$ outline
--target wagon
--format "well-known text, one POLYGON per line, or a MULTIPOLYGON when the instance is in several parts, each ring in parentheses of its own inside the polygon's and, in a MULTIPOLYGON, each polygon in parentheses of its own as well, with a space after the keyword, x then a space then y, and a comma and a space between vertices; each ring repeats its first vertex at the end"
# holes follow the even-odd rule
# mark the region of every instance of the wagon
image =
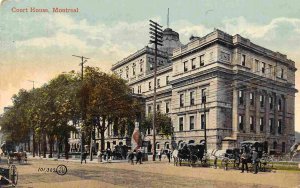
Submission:
POLYGON ((238 168, 240 163, 240 149, 238 148, 234 148, 232 149, 227 149, 226 151, 221 158, 222 158, 221 160, 221 164, 222 168, 226 170, 230 167, 234 168, 238 168))

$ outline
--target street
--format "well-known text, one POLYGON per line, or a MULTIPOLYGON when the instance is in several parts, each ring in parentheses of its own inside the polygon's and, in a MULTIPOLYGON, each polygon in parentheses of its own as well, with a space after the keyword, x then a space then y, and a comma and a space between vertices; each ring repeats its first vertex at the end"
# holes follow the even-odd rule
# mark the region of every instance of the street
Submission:
MULTIPOLYGON (((221 169, 205 168, 196 167, 192 168, 187 166, 175 167, 171 162, 170 164, 165 161, 159 162, 145 162, 141 165, 131 165, 125 162, 119 163, 106 163, 98 164, 94 162, 93 163, 81 164, 77 162, 45 160, 46 159, 30 159, 28 164, 21 165, 17 165, 19 176, 18 187, 69 187, 75 188, 80 187, 88 188, 105 187, 296 187, 300 185, 300 173, 288 171, 262 172, 256 175, 251 173, 245 173, 241 174, 239 170, 233 170, 225 171, 221 169), (60 164, 67 166, 68 172, 64 175, 59 175, 54 172, 46 172, 47 169, 54 169, 60 164), (41 168, 43 168, 44 172, 40 172, 41 168)), ((2 167, 6 166, 2 163, 2 167)))

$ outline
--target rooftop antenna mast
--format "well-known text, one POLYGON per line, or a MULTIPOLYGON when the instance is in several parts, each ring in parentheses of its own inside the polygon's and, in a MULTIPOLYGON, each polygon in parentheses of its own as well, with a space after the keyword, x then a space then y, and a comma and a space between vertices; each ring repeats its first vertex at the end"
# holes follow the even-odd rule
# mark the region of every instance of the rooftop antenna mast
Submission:
POLYGON ((167 20, 167 28, 169 28, 169 9, 168 7, 167 20))

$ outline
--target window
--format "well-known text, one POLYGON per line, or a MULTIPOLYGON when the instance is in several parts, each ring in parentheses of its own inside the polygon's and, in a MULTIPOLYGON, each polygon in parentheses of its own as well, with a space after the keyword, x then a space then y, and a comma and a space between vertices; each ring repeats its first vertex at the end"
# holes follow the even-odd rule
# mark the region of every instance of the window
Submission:
POLYGON ((242 130, 244 129, 244 116, 243 115, 239 115, 239 129, 242 130))
POLYGON ((140 63, 140 72, 143 72, 143 63, 140 63))
POLYGON ((138 92, 140 95, 141 91, 141 85, 139 85, 138 88, 138 92))
POLYGON ((273 102, 273 97, 271 96, 270 95, 269 100, 270 109, 273 109, 273 105, 274 107, 273 102))
POLYGON ((151 106, 148 106, 148 114, 151 114, 152 112, 151 106))
POLYGON ((281 68, 280 77, 281 78, 283 79, 284 77, 284 70, 285 69, 281 68))
POLYGON ((191 65, 192 69, 195 69, 196 67, 195 62, 195 58, 191 59, 191 65))
POLYGON ((278 101, 278 111, 281 111, 282 109, 282 100, 280 98, 278 101))
POLYGON ((150 63, 150 70, 153 70, 153 63, 150 63))
POLYGON ((249 120, 250 124, 250 131, 254 131, 254 117, 252 116, 250 116, 250 122, 249 120))
POLYGON ((194 105, 194 91, 191 91, 190 94, 190 105, 194 105))
POLYGON ((259 60, 255 59, 256 71, 257 72, 259 72, 260 68, 259 70, 259 60))
POLYGON ((272 75, 273 71, 273 66, 271 65, 269 65, 269 72, 268 70, 269 74, 269 77, 272 77, 273 73, 272 75))
POLYGON ((157 79, 157 87, 160 88, 160 79, 157 79))
POLYGON ((182 64, 184 64, 184 72, 188 71, 187 65, 187 61, 186 61, 182 64))
POLYGON ((166 85, 170 84, 169 83, 169 76, 166 76, 166 85))
POLYGON ((153 90, 152 89, 151 86, 151 82, 149 82, 149 91, 153 90))
POLYGON ((239 104, 242 105, 243 104, 244 92, 240 90, 239 93, 239 104))
POLYGON ((133 73, 132 71, 134 77, 135 75, 135 66, 132 67, 133 73))
POLYGON ((264 95, 260 95, 260 107, 262 107, 263 109, 265 101, 265 96, 264 95))
POLYGON ((134 93, 134 88, 132 88, 132 93, 134 93))
POLYGON ((264 130, 264 118, 262 116, 260 119, 260 131, 263 132, 264 130))
POLYGON ((157 104, 157 109, 158 113, 160 110, 160 106, 161 105, 157 104))
POLYGON ((274 132, 274 126, 273 125, 274 119, 272 118, 269 119, 269 123, 270 133, 273 134, 274 132))
POLYGON ((183 131, 183 117, 180 117, 179 120, 179 131, 183 131))
POLYGON ((200 58, 200 66, 204 66, 204 55, 201 55, 200 58))
POLYGON ((262 61, 261 73, 264 74, 265 72, 265 68, 266 64, 263 62, 262 61))
POLYGON ((126 78, 130 77, 129 76, 129 67, 127 65, 126 70, 126 78))
POLYGON ((278 121, 278 128, 277 126, 278 130, 278 134, 282 134, 282 120, 280 118, 278 121))
POLYGON ((206 122, 206 118, 205 114, 201 114, 201 129, 204 129, 205 127, 206 122))
POLYGON ((254 96, 252 92, 250 92, 250 97, 249 95, 250 99, 250 105, 254 105, 254 96))
POLYGON ((169 102, 166 102, 166 113, 169 113, 169 102))
POLYGON ((184 97, 183 99, 184 95, 185 94, 180 94, 180 107, 183 107, 184 105, 184 97))
POLYGON ((193 130, 194 128, 194 116, 190 116, 190 130, 193 130))
POLYGON ((206 103, 206 88, 205 88, 201 90, 201 98, 202 96, 201 101, 202 104, 206 103))
POLYGON ((241 65, 244 66, 246 65, 246 55, 243 54, 242 56, 241 65))

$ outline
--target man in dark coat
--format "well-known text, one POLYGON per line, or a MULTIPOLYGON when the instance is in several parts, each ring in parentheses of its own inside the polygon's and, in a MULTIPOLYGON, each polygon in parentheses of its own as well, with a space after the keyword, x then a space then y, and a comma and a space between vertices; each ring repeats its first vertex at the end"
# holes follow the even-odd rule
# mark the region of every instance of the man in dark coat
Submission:
POLYGON ((136 165, 139 161, 140 164, 142 164, 142 153, 140 149, 137 151, 136 158, 136 165))
POLYGON ((248 161, 248 154, 247 154, 245 149, 244 148, 241 155, 242 169, 241 173, 243 173, 246 166, 246 170, 248 174, 249 169, 248 171, 248 166, 247 161, 248 163, 247 159, 248 161))
POLYGON ((252 150, 252 157, 253 169, 254 169, 253 173, 256 174, 258 173, 258 154, 256 150, 255 149, 254 147, 252 150))

